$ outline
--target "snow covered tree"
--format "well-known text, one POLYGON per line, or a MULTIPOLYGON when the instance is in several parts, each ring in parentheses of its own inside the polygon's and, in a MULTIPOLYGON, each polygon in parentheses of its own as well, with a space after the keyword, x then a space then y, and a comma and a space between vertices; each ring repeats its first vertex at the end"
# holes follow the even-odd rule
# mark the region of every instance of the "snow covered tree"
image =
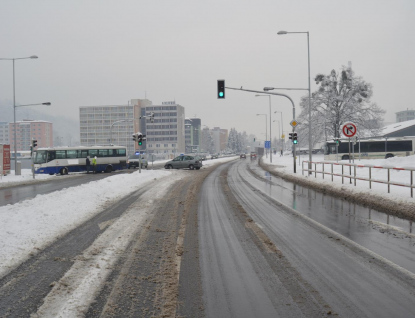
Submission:
MULTIPOLYGON (((360 77, 356 76, 350 66, 343 66, 340 72, 332 70, 329 75, 319 74, 315 77, 316 84, 320 85, 317 91, 312 93, 311 106, 312 134, 312 139, 314 144, 328 138, 336 138, 340 137, 341 129, 342 125, 347 122, 354 122, 357 126, 359 132, 367 131, 367 135, 373 136, 379 133, 385 111, 378 107, 375 103, 371 103, 370 99, 373 93, 371 84, 366 82, 360 77)), ((298 131, 299 139, 301 138, 304 142, 308 142, 309 101, 307 96, 303 96, 300 103, 301 113, 298 119, 299 124, 298 131)))

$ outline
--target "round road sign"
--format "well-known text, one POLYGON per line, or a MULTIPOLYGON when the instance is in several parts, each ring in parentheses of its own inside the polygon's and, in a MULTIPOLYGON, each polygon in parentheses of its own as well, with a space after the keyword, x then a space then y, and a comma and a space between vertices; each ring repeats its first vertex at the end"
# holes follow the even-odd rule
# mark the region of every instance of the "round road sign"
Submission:
POLYGON ((348 122, 343 125, 342 131, 345 136, 350 138, 354 136, 356 134, 357 130, 356 125, 354 123, 348 122))

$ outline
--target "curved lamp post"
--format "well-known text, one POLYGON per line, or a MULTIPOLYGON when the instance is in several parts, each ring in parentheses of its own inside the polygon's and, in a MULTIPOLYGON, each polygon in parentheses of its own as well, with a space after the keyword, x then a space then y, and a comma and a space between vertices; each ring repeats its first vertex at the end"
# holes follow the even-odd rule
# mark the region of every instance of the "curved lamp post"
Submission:
MULTIPOLYGON (((18 58, 0 58, 0 60, 11 60, 13 63, 13 99, 14 119, 14 154, 15 172, 16 175, 17 152, 16 143, 17 136, 16 138, 16 106, 17 108, 15 101, 15 60, 28 59, 36 59, 39 57, 35 55, 31 55, 33 56, 18 58)), ((32 104, 28 105, 20 105, 18 106, 22 106, 43 105, 41 104, 32 104)))

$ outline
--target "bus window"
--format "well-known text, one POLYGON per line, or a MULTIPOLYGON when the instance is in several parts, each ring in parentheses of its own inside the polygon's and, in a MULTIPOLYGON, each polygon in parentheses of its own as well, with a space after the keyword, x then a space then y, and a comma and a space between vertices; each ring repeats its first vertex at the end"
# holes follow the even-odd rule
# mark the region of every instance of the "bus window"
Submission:
POLYGON ((108 157, 109 155, 109 150, 107 149, 99 149, 98 153, 98 157, 108 157))
POLYGON ((54 151, 48 151, 47 160, 47 162, 49 162, 56 159, 56 152, 54 151))
POLYGON ((96 156, 98 156, 98 149, 90 149, 89 152, 89 156, 92 158, 96 156))
POLYGON ((67 153, 66 158, 71 158, 69 159, 76 158, 77 158, 77 150, 67 150, 66 153, 66 155, 67 153))
POLYGON ((34 161, 35 164, 39 164, 46 163, 47 152, 45 151, 40 151, 42 150, 38 151, 37 150, 36 155, 34 161))
POLYGON ((78 158, 86 158, 88 155, 88 150, 84 149, 86 150, 78 150, 78 158))
POLYGON ((124 148, 120 149, 117 149, 118 155, 119 156, 126 156, 126 149, 124 148))
POLYGON ((56 150, 56 159, 65 159, 66 157, 66 150, 56 150))

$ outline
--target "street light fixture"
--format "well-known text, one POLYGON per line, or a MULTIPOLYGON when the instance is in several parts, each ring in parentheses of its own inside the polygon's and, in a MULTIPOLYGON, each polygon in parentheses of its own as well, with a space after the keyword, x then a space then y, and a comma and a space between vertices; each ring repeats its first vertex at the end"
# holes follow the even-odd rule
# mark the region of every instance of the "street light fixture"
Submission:
MULTIPOLYGON (((15 172, 15 176, 16 174, 17 157, 16 138, 17 140, 16 133, 16 113, 15 92, 15 60, 28 59, 36 59, 39 57, 35 55, 31 55, 33 56, 18 58, 0 58, 0 60, 11 60, 13 63, 13 100, 14 120, 14 154, 15 172)), ((43 105, 47 105, 45 102, 41 104, 19 105, 22 106, 43 105)))
MULTIPOLYGON (((261 115, 265 116, 266 129, 265 136, 265 140, 267 140, 267 135, 268 131, 267 124, 268 120, 267 119, 267 114, 256 114, 256 116, 263 116, 261 115)), ((267 159, 267 151, 265 150, 266 156, 267 159)), ((265 148, 265 144, 264 143, 264 148, 265 148)))
POLYGON ((263 96, 265 97, 269 97, 269 112, 270 128, 270 132, 269 137, 270 135, 269 141, 270 139, 270 161, 272 164, 272 139, 271 135, 272 137, 271 130, 271 95, 257 95, 259 94, 255 95, 255 97, 259 97, 263 96))
POLYGON ((309 122, 309 165, 308 163, 309 174, 311 174, 311 169, 312 155, 312 139, 311 118, 311 96, 310 75, 310 55, 309 36, 309 32, 294 32, 280 31, 276 34, 280 35, 284 35, 292 33, 295 34, 307 34, 308 57, 308 82, 309 102, 309 108, 308 112, 309 122))

